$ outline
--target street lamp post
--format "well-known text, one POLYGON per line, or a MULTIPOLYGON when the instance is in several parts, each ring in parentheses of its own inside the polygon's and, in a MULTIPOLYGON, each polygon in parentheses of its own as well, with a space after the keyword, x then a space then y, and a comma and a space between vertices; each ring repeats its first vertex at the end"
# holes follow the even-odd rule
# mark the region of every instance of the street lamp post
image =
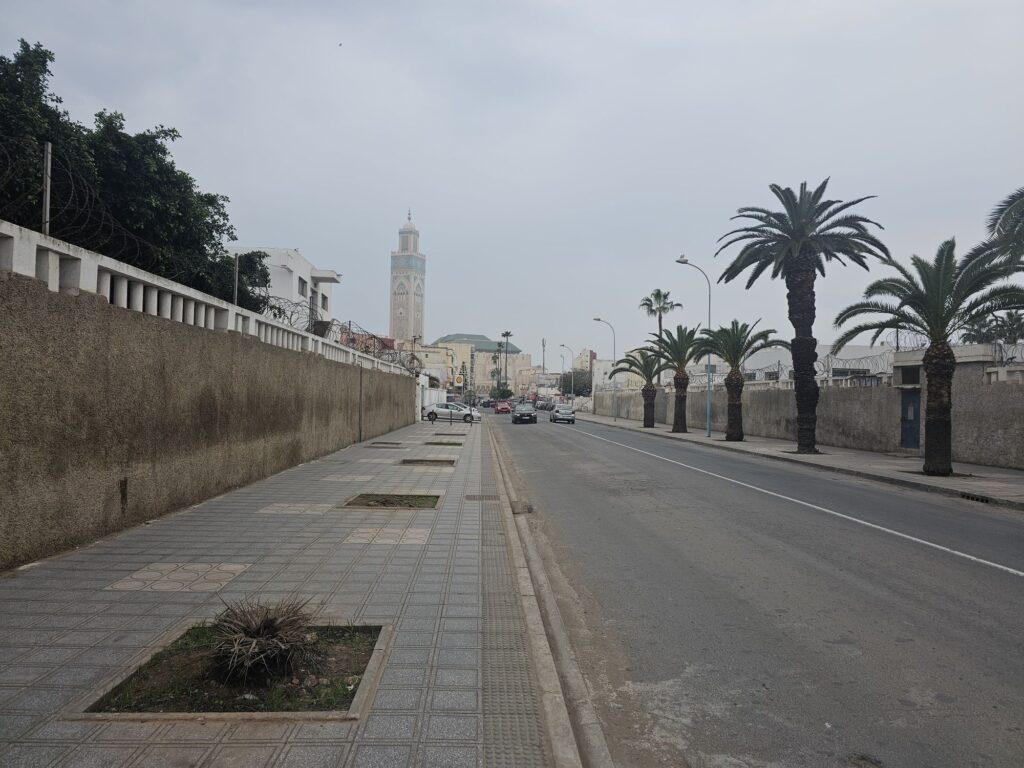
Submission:
POLYGON ((571 348, 564 344, 560 344, 560 346, 568 350, 571 356, 570 360, 571 362, 571 391, 570 395, 572 404, 574 405, 575 399, 574 373, 575 369, 574 366, 575 354, 571 348))
MULTIPOLYGON (((599 317, 595 317, 594 321, 606 324, 611 329, 613 337, 613 370, 615 369, 617 360, 616 343, 616 337, 615 330, 611 323, 599 317)), ((614 372, 612 375, 613 397, 613 421, 617 421, 617 383, 614 372)), ((596 400, 593 407, 596 409, 596 400)))
MULTIPOLYGON (((711 413, 712 409, 711 400, 711 353, 709 349, 706 361, 706 436, 710 438, 711 434, 711 413)), ((708 289, 708 329, 711 329, 711 306, 712 300, 710 280, 703 269, 689 261, 685 255, 681 255, 675 260, 679 264, 692 267, 700 271, 707 283, 708 289)))

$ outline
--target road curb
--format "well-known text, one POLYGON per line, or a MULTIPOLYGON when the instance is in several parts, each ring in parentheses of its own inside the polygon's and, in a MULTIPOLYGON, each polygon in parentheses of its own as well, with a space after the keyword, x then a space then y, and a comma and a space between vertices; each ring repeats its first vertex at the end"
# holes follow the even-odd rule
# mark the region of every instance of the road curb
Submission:
POLYGON ((928 492, 955 498, 959 498, 1011 509, 1024 511, 1024 502, 989 496, 981 497, 977 494, 940 487, 914 480, 896 478, 860 470, 817 464, 782 455, 757 453, 734 447, 722 441, 708 442, 700 442, 673 437, 670 433, 637 429, 633 427, 616 424, 609 424, 590 419, 584 414, 583 421, 606 427, 663 438, 679 444, 722 450, 749 457, 780 461, 812 469, 866 479, 915 490, 928 492))
POLYGON ((537 552, 525 515, 513 516, 513 505, 519 503, 501 464, 501 450, 493 433, 487 428, 500 477, 499 489, 508 533, 530 631, 531 642, 538 652, 538 673, 544 687, 545 715, 557 765, 582 766, 581 754, 586 757, 585 764, 590 768, 615 768, 585 682, 579 667, 540 556, 537 552), (566 694, 575 715, 575 722, 569 711, 566 694), (560 753, 565 762, 559 762, 560 753))

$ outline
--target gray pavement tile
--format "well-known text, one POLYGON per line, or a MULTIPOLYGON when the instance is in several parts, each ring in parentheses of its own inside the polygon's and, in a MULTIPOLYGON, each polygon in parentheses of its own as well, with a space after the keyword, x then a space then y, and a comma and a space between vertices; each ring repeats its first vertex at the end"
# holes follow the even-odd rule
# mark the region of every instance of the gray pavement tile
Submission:
POLYGON ((380 682, 381 686, 420 686, 424 684, 426 677, 426 669, 422 667, 392 667, 388 666, 383 672, 380 682))
POLYGON ((83 652, 82 648, 56 647, 44 647, 33 650, 19 659, 20 662, 37 664, 56 663, 67 661, 83 652))
POLYGON ((278 747, 266 745, 222 745, 216 749, 203 768, 262 768, 269 765, 278 747))
POLYGON ((174 722, 167 730, 161 732, 158 737, 160 742, 214 742, 226 731, 227 726, 223 722, 205 721, 174 722))
POLYGON ((0 742, 9 741, 13 741, 19 737, 40 721, 41 717, 24 714, 0 714, 0 742))
POLYGON ((388 665, 406 665, 423 666, 429 663, 431 652, 429 649, 412 648, 405 648, 401 649, 393 649, 388 660, 388 665))
POLYGON ((275 768, 336 768, 342 765, 348 749, 347 745, 327 746, 315 745, 317 746, 295 745, 290 747, 287 751, 275 765, 275 768))
POLYGON ((206 746, 197 746, 176 745, 172 746, 152 746, 145 752, 132 764, 131 768, 194 768, 200 765, 205 754, 209 751, 210 747, 206 746))
POLYGON ((399 631, 395 633, 393 643, 396 648, 415 647, 433 647, 434 643, 434 634, 431 632, 415 632, 399 631))
POLYGON ((7 700, 3 705, 5 709, 13 711, 40 712, 53 713, 79 695, 80 691, 72 688, 29 688, 7 700))
POLYGON ((137 742, 148 741, 152 739, 161 726, 160 722, 114 722, 109 724, 96 735, 96 742, 137 742))
POLYGON ((477 746, 449 746, 429 746, 424 749, 422 759, 419 765, 423 768, 475 768, 479 765, 478 750, 477 746))
POLYGON ((431 740, 448 741, 474 741, 478 739, 480 727, 480 718, 476 715, 440 715, 434 714, 429 717, 427 728, 427 738, 431 740))
POLYGON ((52 644, 60 646, 91 646, 98 643, 111 634, 109 630, 70 630, 51 640, 52 644))
POLYGON ((290 722, 254 721, 235 725, 228 735, 228 741, 278 741, 286 739, 293 726, 290 722))
POLYGON ((131 647, 93 647, 82 652, 72 661, 76 665, 83 665, 108 666, 125 664, 139 654, 139 649, 131 647))
POLYGON ((404 688, 400 689, 378 689, 372 706, 373 710, 409 710, 418 709, 421 701, 421 688, 404 688))
POLYGON ((479 674, 477 669, 445 668, 438 668, 435 673, 435 684, 439 687, 479 687, 479 674))
POLYGON ((13 685, 26 685, 35 681, 51 672, 55 667, 52 665, 29 665, 16 663, 0 669, 0 685, 10 686, 13 685))
POLYGON ((400 715, 370 714, 360 734, 361 739, 397 742, 413 740, 418 716, 412 715, 400 715))
POLYGON ((41 725, 22 738, 26 740, 37 741, 67 741, 80 742, 84 741, 101 726, 97 723, 55 720, 41 725))
POLYGON ((480 652, 478 648, 441 648, 437 653, 437 667, 480 667, 480 652))
POLYGON ((447 617, 442 620, 442 630, 446 632, 480 632, 480 622, 478 618, 451 618, 447 617))
POLYGON ((480 632, 442 632, 440 638, 441 649, 460 648, 478 648, 481 646, 482 636, 480 632))
POLYGON ((300 724, 292 735, 294 740, 319 741, 340 741, 349 739, 352 734, 353 724, 349 722, 313 722, 300 724))
POLYGON ((62 768, 123 768, 139 748, 135 746, 118 746, 106 745, 100 746, 86 745, 72 752, 58 764, 62 768))
POLYGON ((105 646, 109 645, 131 647, 137 648, 146 646, 153 642, 161 633, 156 630, 130 630, 126 631, 114 631, 104 644, 105 646))
POLYGON ((351 768, 404 768, 408 765, 410 756, 410 748, 406 746, 383 746, 370 745, 359 747, 351 768))
POLYGON ((437 711, 460 711, 475 712, 478 708, 478 692, 474 690, 450 690, 434 689, 431 699, 431 709, 437 711))
POLYGON ((109 667, 66 665, 38 681, 36 685, 45 686, 68 687, 83 687, 92 685, 111 675, 114 670, 109 667))
POLYGON ((66 745, 38 745, 20 744, 4 748, 0 746, 0 765, 21 768, 46 768, 73 748, 66 745))

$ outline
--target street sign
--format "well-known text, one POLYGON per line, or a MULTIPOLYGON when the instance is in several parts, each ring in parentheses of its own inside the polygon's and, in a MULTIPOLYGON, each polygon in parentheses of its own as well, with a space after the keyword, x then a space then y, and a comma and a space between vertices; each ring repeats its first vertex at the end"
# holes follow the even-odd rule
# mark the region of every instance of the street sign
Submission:
POLYGON ((462 386, 464 383, 464 376, 461 374, 457 374, 455 377, 455 382, 456 386, 462 386))

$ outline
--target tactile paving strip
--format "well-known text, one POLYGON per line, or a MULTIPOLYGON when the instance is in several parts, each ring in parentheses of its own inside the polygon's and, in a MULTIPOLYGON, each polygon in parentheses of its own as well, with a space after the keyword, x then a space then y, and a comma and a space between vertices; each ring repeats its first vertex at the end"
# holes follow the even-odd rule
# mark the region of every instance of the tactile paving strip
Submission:
POLYGON ((482 660, 483 764, 489 768, 525 768, 546 765, 544 739, 531 669, 525 620, 514 577, 499 504, 485 499, 497 498, 496 478, 491 452, 484 449, 481 476, 482 526, 481 531, 483 604, 482 639, 482 660))
POLYGON ((216 592, 238 575, 250 567, 250 563, 153 563, 107 587, 108 590, 131 591, 188 592, 216 592))

